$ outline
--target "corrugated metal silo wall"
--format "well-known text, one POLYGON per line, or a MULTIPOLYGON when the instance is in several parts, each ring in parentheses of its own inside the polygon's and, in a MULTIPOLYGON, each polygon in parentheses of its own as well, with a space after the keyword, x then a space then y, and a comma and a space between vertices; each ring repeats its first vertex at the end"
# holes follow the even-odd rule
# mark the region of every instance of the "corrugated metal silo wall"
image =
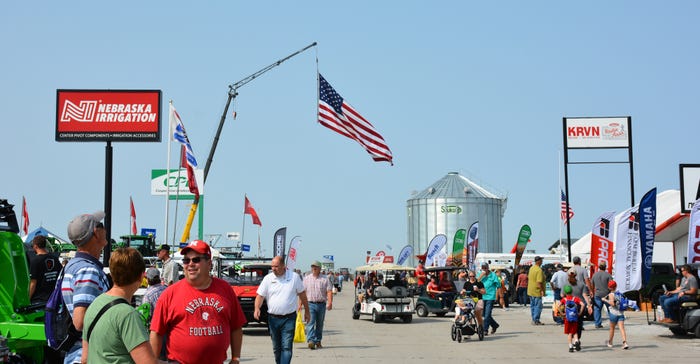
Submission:
MULTIPOLYGON (((408 244, 413 246, 414 254, 424 254, 430 241, 436 234, 445 234, 448 240, 446 253, 451 254, 455 232, 460 229, 468 229, 473 222, 479 221, 479 252, 503 252, 502 225, 502 219, 501 215, 503 200, 478 197, 467 197, 465 198, 409 199, 407 203, 408 231, 408 244)), ((417 266, 417 260, 412 256, 412 264, 417 266)))

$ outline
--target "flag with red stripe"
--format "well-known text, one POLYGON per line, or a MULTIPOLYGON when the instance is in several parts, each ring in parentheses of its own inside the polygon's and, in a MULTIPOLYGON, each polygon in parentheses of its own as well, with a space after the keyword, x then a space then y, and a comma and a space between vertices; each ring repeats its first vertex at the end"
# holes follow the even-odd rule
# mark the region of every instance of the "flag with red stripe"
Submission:
POLYGON ((319 73, 319 99, 318 120, 320 124, 340 134, 358 142, 372 157, 374 161, 385 161, 393 165, 393 156, 383 137, 377 131, 372 124, 363 117, 342 98, 323 77, 319 73))
POLYGON ((22 221, 23 219, 22 229, 24 233, 24 235, 28 235, 28 231, 29 223, 30 223, 28 213, 26 201, 25 197, 23 195, 22 202, 22 221))
POLYGON ((570 219, 574 216, 574 212, 570 205, 567 206, 567 201, 565 193, 561 190, 561 218, 564 222, 564 224, 567 224, 570 219))
POLYGON ((259 218, 257 213, 253 207, 246 195, 245 200, 244 214, 250 214, 252 218, 253 224, 260 226, 262 226, 259 218))
POLYGON ((137 234, 136 217, 135 208, 134 206, 132 197, 130 195, 130 208, 131 228, 131 232, 132 236, 137 234))

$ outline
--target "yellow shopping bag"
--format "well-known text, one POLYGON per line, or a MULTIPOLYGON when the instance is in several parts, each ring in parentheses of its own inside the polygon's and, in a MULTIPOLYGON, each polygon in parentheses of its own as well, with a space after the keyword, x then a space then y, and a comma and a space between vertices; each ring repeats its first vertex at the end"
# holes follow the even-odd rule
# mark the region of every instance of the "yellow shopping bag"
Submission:
POLYGON ((299 312, 297 314, 295 330, 294 341, 296 343, 305 343, 306 341, 305 328, 302 318, 302 314, 303 313, 299 312))

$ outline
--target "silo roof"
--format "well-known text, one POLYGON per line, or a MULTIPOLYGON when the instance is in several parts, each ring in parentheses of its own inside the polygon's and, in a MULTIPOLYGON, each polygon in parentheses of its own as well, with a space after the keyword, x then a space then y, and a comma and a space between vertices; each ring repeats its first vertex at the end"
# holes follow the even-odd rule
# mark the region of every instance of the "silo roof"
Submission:
POLYGON ((504 200, 505 198, 488 191, 488 190, 465 177, 460 175, 456 172, 451 172, 427 188, 413 196, 412 199, 454 198, 475 197, 490 198, 495 199, 504 200))

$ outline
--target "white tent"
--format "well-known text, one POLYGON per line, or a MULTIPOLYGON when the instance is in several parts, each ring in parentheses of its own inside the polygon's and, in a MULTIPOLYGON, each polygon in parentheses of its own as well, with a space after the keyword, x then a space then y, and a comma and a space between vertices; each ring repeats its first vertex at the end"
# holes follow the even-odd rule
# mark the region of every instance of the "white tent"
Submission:
MULTIPOLYGON (((680 209, 681 205, 680 200, 680 190, 667 190, 657 194, 656 233, 656 242, 669 241, 678 241, 677 234, 669 234, 668 229, 672 227, 679 232, 684 232, 687 237, 687 221, 683 230, 683 223, 679 224, 685 215, 681 214, 680 209)), ((591 242, 591 231, 571 245, 571 255, 580 257, 583 264, 587 264, 590 258, 591 242)), ((616 220, 620 217, 626 208, 616 214, 616 220)))

